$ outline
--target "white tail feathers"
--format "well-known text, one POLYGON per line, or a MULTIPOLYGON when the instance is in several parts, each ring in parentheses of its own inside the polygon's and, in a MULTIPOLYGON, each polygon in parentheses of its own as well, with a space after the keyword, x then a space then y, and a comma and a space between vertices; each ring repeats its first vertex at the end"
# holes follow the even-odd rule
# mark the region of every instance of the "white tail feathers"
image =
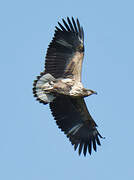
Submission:
POLYGON ((52 87, 53 81, 56 79, 50 74, 45 74, 40 76, 38 76, 36 81, 35 79, 33 86, 34 86, 33 89, 33 93, 36 98, 37 96, 37 100, 38 100, 42 103, 46 104, 52 102, 55 98, 52 94, 48 93, 47 94, 45 90, 53 88, 52 87))

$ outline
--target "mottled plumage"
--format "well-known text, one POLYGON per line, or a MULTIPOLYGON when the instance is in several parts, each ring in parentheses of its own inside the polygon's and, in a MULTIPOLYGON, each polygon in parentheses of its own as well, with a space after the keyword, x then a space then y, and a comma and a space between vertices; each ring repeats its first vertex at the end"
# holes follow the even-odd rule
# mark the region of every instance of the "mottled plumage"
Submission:
POLYGON ((49 45, 46 56, 45 67, 44 71, 37 78, 34 82, 33 87, 33 93, 37 100, 43 104, 47 104, 49 103, 52 114, 58 126, 67 136, 73 145, 75 150, 78 148, 79 156, 82 151, 85 157, 88 150, 91 155, 92 147, 96 152, 97 146, 95 145, 100 145, 100 141, 99 138, 103 138, 96 129, 97 126, 95 122, 88 111, 87 107, 85 103, 84 98, 93 94, 96 94, 96 92, 92 90, 84 88, 81 82, 81 72, 84 53, 84 32, 82 27, 81 27, 78 18, 75 22, 73 16, 71 21, 67 16, 67 21, 63 20, 63 26, 59 21, 55 31, 53 39, 49 45))

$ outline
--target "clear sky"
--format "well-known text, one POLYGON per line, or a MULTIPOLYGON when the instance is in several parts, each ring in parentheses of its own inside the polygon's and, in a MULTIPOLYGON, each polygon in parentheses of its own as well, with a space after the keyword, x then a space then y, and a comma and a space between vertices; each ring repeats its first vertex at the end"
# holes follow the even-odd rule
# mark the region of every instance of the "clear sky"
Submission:
POLYGON ((0 80, 1 84, 0 93, 0 104, 1 108, 0 123, 0 180, 43 180, 62 179, 66 180, 71 179, 81 180, 82 179, 105 180, 114 180, 118 179, 125 180, 134 178, 134 101, 134 1, 112 0, 111 1, 105 0, 87 0, 83 1, 69 0, 65 1, 61 0, 54 1, 42 0, 16 1, 18 0, 6 1, 0 2, 0 70, 0 80), (77 152, 74 151, 69 141, 56 125, 48 106, 41 105, 33 98, 32 91, 32 84, 35 77, 44 69, 44 59, 48 45, 53 36, 55 24, 63 18, 67 16, 71 16, 78 17, 85 32, 85 56, 83 65, 82 80, 84 86, 97 91, 99 95, 86 98, 88 108, 91 114, 98 125, 98 131, 107 138, 101 141, 102 146, 98 147, 97 151, 85 157, 82 155, 79 157, 77 152))

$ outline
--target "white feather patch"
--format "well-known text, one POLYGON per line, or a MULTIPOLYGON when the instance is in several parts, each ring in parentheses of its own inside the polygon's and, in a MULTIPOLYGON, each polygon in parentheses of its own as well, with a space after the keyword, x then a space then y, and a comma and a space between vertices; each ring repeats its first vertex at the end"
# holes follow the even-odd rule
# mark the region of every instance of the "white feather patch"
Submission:
POLYGON ((72 45, 65 41, 66 40, 61 39, 59 40, 56 41, 56 42, 66 47, 72 48, 72 45))
POLYGON ((41 76, 39 80, 37 81, 36 86, 36 94, 38 98, 46 103, 48 103, 52 102, 55 98, 52 94, 44 93, 46 92, 42 89, 50 89, 52 88, 52 84, 51 86, 53 80, 55 80, 55 78, 50 74, 46 74, 42 76, 41 76))
POLYGON ((68 78, 60 80, 64 83, 72 82, 72 79, 68 78))
POLYGON ((79 129, 83 126, 83 124, 79 124, 70 129, 68 133, 66 134, 68 135, 72 133, 74 136, 76 134, 79 129))

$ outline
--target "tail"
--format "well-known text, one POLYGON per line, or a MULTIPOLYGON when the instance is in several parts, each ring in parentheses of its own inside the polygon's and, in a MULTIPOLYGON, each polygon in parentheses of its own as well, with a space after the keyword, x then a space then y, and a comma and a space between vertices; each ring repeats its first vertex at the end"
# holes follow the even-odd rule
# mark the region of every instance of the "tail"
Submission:
POLYGON ((37 79, 34 81, 33 86, 33 92, 34 96, 40 103, 47 104, 53 101, 56 98, 51 94, 47 93, 43 90, 46 88, 50 88, 51 87, 50 82, 53 82, 55 79, 52 75, 48 73, 46 75, 43 71, 40 75, 41 76, 37 76, 37 79))

